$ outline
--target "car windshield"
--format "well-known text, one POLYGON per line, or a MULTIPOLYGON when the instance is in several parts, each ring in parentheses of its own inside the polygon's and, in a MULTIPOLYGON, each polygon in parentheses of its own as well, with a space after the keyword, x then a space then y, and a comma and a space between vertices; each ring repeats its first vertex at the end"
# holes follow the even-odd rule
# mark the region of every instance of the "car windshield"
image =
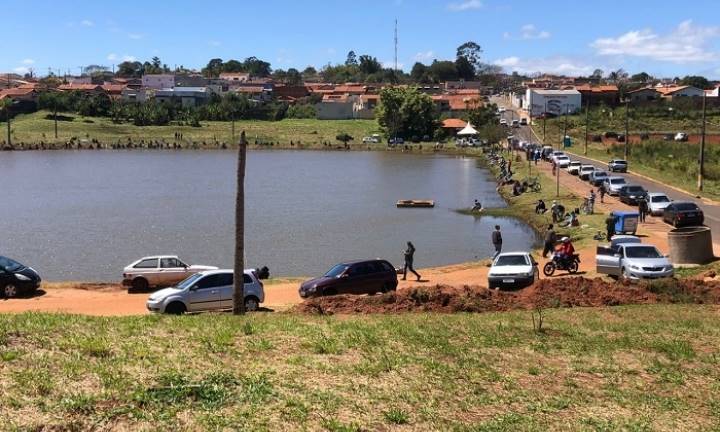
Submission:
POLYGON ((654 246, 639 246, 635 247, 628 247, 626 250, 626 254, 628 258, 662 258, 662 256, 654 246))
POLYGON ((499 256, 495 264, 497 266, 521 266, 529 264, 526 257, 523 255, 507 255, 503 256, 499 256))
POLYGON ((185 289, 190 287, 193 286, 198 279, 202 278, 203 275, 201 273, 197 273, 192 275, 185 279, 177 285, 177 288, 181 289, 185 289))
POLYGON ((4 257, 0 255, 0 268, 7 270, 5 271, 13 272, 18 270, 24 267, 23 265, 9 258, 4 257))
POLYGON ((610 180, 611 184, 624 184, 625 182, 625 180, 621 178, 617 178, 619 179, 612 179, 610 180))
POLYGON ((693 203, 679 203, 681 204, 676 204, 676 206, 677 210, 684 211, 689 211, 687 210, 693 211, 698 209, 697 205, 693 203))
POLYGON ((607 173, 603 171, 594 171, 593 175, 595 176, 593 177, 606 177, 607 175, 607 173))
POLYGON ((325 277, 329 278, 333 278, 337 277, 343 273, 348 267, 347 265, 343 264, 338 264, 329 270, 324 276, 325 277))
POLYGON ((628 163, 625 161, 616 160, 614 163, 617 165, 625 165, 628 163))
POLYGON ((658 195, 660 196, 654 196, 650 199, 655 203, 670 202, 669 198, 668 197, 663 195, 658 195))
POLYGON ((640 186, 630 186, 626 188, 628 192, 644 192, 644 189, 640 186))

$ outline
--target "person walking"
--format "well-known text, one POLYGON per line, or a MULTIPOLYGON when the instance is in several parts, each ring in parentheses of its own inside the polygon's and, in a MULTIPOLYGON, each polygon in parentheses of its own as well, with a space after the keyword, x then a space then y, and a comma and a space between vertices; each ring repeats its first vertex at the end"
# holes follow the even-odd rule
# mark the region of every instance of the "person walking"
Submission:
POLYGON ((404 261, 405 261, 404 265, 403 276, 402 280, 406 280, 407 272, 409 271, 413 273, 417 277, 417 281, 420 281, 421 277, 413 268, 413 262, 414 258, 415 248, 411 241, 407 241, 407 248, 404 252, 404 261))
POLYGON ((615 232, 615 226, 616 220, 614 214, 611 212, 608 216, 605 221, 607 234, 607 240, 610 241, 615 232))
POLYGON ((495 253, 493 257, 494 260, 501 252, 502 248, 502 242, 503 242, 500 228, 499 224, 495 226, 495 231, 492 232, 492 243, 495 249, 495 253))
POLYGON ((600 203, 604 203, 604 197, 606 193, 606 189, 604 183, 603 183, 599 186, 598 191, 598 192, 600 196, 600 203))
POLYGON ((639 219, 640 223, 645 223, 646 215, 648 211, 648 205, 647 201, 645 197, 641 197, 638 201, 639 219))
POLYGON ((555 233, 553 224, 549 224, 544 236, 544 246, 542 254, 543 258, 547 257, 548 253, 553 251, 557 240, 557 234, 555 233))

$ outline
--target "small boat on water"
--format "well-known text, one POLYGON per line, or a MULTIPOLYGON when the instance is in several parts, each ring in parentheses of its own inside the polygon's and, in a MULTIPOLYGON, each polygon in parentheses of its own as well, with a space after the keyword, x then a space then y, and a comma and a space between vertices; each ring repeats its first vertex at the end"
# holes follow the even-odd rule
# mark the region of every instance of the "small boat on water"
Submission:
POLYGON ((435 204, 433 200, 398 200, 396 204, 397 208, 415 208, 413 207, 422 208, 433 208, 435 204))

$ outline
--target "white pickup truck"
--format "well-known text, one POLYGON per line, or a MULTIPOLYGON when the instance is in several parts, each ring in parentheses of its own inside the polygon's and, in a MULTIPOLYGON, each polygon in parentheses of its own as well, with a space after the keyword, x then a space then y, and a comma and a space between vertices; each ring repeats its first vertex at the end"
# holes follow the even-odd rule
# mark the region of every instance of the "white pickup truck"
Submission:
POLYGON ((659 252, 655 246, 647 244, 642 244, 638 237, 627 235, 618 235, 613 237, 610 245, 602 245, 597 247, 596 262, 596 269, 598 273, 606 274, 611 276, 628 280, 651 279, 673 277, 674 269, 668 258, 659 252))

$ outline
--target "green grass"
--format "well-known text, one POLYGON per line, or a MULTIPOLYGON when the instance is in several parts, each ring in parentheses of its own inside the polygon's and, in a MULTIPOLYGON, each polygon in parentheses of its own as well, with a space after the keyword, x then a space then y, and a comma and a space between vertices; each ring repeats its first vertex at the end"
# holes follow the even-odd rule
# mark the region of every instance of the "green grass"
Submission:
MULTIPOLYGON (((232 135, 232 127, 230 122, 201 122, 202 127, 196 128, 188 126, 135 126, 129 123, 115 124, 108 118, 84 117, 73 114, 63 114, 74 119, 70 121, 59 121, 59 139, 54 139, 54 120, 45 118, 51 113, 40 111, 35 113, 17 116, 12 122, 13 137, 14 143, 65 142, 73 137, 90 140, 95 139, 103 143, 112 144, 130 138, 135 141, 144 140, 162 140, 173 142, 175 132, 182 132, 184 139, 208 144, 215 141, 230 142, 232 135)), ((290 143, 307 147, 323 147, 322 142, 329 142, 335 145, 342 145, 335 137, 343 131, 354 137, 353 145, 360 145, 363 137, 379 132, 379 126, 375 120, 339 120, 333 121, 309 119, 286 119, 279 122, 238 120, 235 125, 237 139, 242 129, 246 131, 247 137, 252 145, 255 141, 268 143, 273 142, 276 146, 290 147, 290 143)))
POLYGON ((533 332, 530 311, 490 314, 311 317, 288 314, 252 314, 246 317, 210 314, 178 317, 150 316, 107 318, 32 313, 0 316, 0 430, 128 429, 133 430, 313 430, 344 431, 393 429, 470 431, 563 430, 708 430, 720 427, 720 337, 716 307, 676 305, 583 309, 547 309, 543 333, 533 332))

